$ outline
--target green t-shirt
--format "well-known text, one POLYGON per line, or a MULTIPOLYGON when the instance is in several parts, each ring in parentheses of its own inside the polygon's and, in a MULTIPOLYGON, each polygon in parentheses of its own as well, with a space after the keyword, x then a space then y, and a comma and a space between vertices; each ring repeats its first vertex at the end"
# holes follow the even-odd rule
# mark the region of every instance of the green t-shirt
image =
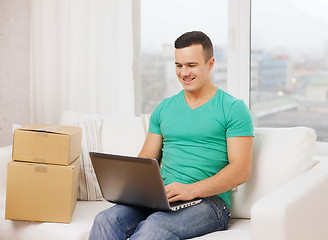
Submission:
MULTIPOLYGON (((245 136, 254 136, 252 118, 248 109, 244 102, 233 97, 222 90, 218 89, 215 95, 207 102, 201 106, 195 109, 190 108, 185 99, 183 90, 178 94, 163 100, 156 108, 150 117, 149 132, 151 133, 163 135, 162 161, 161 174, 165 185, 175 182, 190 184, 211 177, 228 165, 227 146, 226 139, 230 137, 245 136)), ((230 208, 230 191, 218 195, 227 203, 230 208)))

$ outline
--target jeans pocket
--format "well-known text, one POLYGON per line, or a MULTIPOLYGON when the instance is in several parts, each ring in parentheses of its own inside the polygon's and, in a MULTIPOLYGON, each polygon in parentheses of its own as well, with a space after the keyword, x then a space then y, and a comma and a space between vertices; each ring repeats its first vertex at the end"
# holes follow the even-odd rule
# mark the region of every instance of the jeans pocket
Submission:
POLYGON ((231 214, 229 209, 226 203, 220 197, 216 196, 211 196, 213 197, 209 197, 209 199, 212 204, 211 204, 215 210, 218 218, 219 224, 219 230, 226 230, 228 227, 229 222, 231 214))

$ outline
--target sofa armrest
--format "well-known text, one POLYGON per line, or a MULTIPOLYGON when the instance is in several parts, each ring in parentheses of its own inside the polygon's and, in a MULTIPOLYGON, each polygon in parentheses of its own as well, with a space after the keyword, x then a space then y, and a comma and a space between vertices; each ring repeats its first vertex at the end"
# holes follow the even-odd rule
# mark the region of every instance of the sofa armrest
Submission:
POLYGON ((313 239, 320 240, 328 239, 328 229, 326 225, 326 219, 328 215, 328 193, 327 189, 328 185, 328 164, 322 163, 318 163, 308 171, 300 175, 273 192, 267 195, 255 203, 251 211, 251 222, 252 240, 262 240, 264 235, 266 240, 274 240, 278 239, 283 240, 302 240, 313 239))
POLYGON ((0 195, 5 194, 6 192, 7 174, 7 167, 8 163, 12 160, 12 146, 8 146, 4 147, 0 147, 0 195))

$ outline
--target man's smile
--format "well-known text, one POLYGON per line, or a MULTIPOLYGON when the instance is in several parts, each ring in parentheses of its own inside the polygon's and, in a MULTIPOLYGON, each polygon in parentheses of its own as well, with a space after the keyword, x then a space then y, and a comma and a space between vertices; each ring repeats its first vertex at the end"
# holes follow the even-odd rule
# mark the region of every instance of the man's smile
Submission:
POLYGON ((196 78, 182 78, 182 79, 184 82, 185 83, 189 84, 190 83, 196 78))

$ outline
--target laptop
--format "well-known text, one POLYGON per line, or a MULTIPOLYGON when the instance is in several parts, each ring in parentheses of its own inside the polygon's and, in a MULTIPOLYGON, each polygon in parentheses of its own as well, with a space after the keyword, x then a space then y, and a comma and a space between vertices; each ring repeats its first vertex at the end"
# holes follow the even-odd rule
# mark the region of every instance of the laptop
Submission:
POLYGON ((108 154, 104 153, 90 152, 90 156, 100 188, 105 199, 110 202, 154 209, 164 211, 176 211, 186 207, 192 206, 201 202, 201 199, 196 199, 189 201, 180 201, 169 203, 166 194, 157 159, 151 159, 132 157, 108 154))

